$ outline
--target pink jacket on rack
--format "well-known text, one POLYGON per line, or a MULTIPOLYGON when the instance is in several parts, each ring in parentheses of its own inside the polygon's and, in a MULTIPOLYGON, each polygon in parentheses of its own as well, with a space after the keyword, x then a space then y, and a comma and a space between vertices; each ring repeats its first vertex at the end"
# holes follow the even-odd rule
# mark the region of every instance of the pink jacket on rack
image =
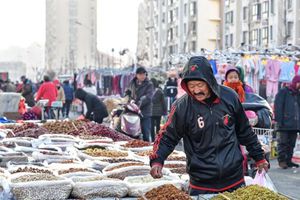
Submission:
POLYGON ((280 61, 276 60, 270 60, 272 59, 268 60, 265 70, 266 74, 266 79, 267 81, 278 82, 280 73, 280 61))

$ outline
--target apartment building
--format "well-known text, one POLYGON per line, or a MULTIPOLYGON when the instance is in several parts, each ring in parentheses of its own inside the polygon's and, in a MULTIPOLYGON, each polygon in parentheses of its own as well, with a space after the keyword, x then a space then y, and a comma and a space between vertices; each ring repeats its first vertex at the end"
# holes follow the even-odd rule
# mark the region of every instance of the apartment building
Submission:
POLYGON ((246 49, 269 48, 275 48, 287 44, 300 45, 300 26, 299 17, 300 1, 296 0, 245 0, 241 1, 235 0, 225 0, 224 4, 223 39, 223 44, 224 48, 231 48, 235 49, 242 48, 243 43, 246 49))
POLYGON ((45 61, 46 70, 52 70, 59 74, 70 73, 84 67, 95 67, 98 59, 97 48, 97 0, 46 0, 46 38, 45 61))
POLYGON ((223 1, 219 0, 145 0, 142 2, 145 12, 139 12, 139 19, 146 19, 145 22, 146 26, 139 23, 139 33, 143 32, 143 28, 147 30, 146 38, 145 35, 139 34, 139 42, 143 41, 143 36, 146 42, 146 46, 143 47, 138 44, 137 53, 144 55, 148 55, 150 66, 161 66, 167 64, 169 55, 191 52, 199 52, 203 48, 213 50, 222 47, 221 37, 222 27, 221 18, 223 10, 221 9, 223 1))

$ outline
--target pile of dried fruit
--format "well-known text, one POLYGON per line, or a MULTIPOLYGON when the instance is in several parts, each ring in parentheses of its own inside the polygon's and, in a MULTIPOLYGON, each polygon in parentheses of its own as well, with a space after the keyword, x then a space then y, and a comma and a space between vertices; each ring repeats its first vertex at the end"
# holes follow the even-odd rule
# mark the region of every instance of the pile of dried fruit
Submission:
POLYGON ((105 171, 113 171, 113 170, 125 167, 132 166, 143 166, 144 164, 143 163, 133 162, 131 163, 124 163, 114 167, 108 169, 105 171))
POLYGON ((150 156, 151 155, 153 151, 151 150, 146 150, 148 151, 143 151, 136 153, 138 156, 150 156))
MULTIPOLYGON (((192 198, 188 195, 182 191, 176 188, 174 185, 170 184, 166 184, 157 188, 155 188, 149 191, 144 195, 146 198, 148 200, 192 200, 192 198)), ((144 200, 145 198, 141 197, 137 200, 144 200)))
POLYGON ((13 130, 11 131, 15 134, 14 135, 10 133, 6 136, 9 137, 15 137, 15 135, 16 135, 20 132, 30 129, 40 128, 39 127, 37 124, 31 123, 25 123, 20 126, 11 126, 6 128, 11 129, 13 130))
POLYGON ((102 159, 101 161, 103 162, 114 163, 129 162, 141 162, 141 163, 143 162, 132 159, 120 158, 119 158, 114 158, 110 159, 102 159))
POLYGON ((80 172, 92 172, 94 171, 84 168, 68 168, 70 169, 63 170, 59 170, 58 173, 60 175, 69 173, 80 172))
POLYGON ((97 136, 110 138, 114 141, 128 141, 133 139, 130 137, 116 131, 108 127, 97 123, 92 122, 88 122, 90 123, 87 123, 83 126, 77 130, 71 131, 66 134, 77 136, 88 135, 92 135, 97 136))
POLYGON ((86 122, 81 120, 72 120, 70 121, 62 121, 48 122, 43 125, 43 127, 47 129, 49 132, 54 133, 60 133, 64 134, 69 132, 72 131, 77 130, 81 127, 86 124, 86 122))
POLYGON ((132 148, 136 148, 140 147, 151 146, 151 143, 149 142, 144 141, 140 140, 132 140, 128 142, 124 145, 122 145, 123 147, 132 148))
POLYGON ((252 185, 241 188, 240 188, 233 192, 234 193, 225 192, 216 196, 217 197, 213 197, 212 200, 229 200, 227 199, 234 200, 239 200, 258 199, 263 199, 270 200, 268 199, 281 200, 288 200, 287 198, 280 195, 264 187, 263 187, 256 185, 252 185))
POLYGON ((53 174, 50 170, 37 168, 29 167, 25 166, 27 167, 20 167, 16 170, 12 171, 11 174, 22 172, 36 173, 40 173, 53 174))
POLYGON ((15 133, 15 137, 30 137, 37 138, 41 135, 45 134, 49 134, 49 131, 46 129, 42 127, 37 127, 39 128, 31 128, 21 131, 15 133))
POLYGON ((145 175, 149 174, 149 169, 136 169, 132 170, 128 170, 123 172, 121 172, 109 175, 108 178, 113 178, 123 180, 127 177, 132 176, 138 176, 145 175))
POLYGON ((165 164, 164 167, 167 168, 179 168, 186 167, 186 165, 184 164, 165 164))
POLYGON ((42 180, 47 181, 60 180, 59 178, 53 175, 44 173, 39 173, 35 174, 28 174, 20 176, 16 178, 14 178, 10 181, 13 183, 26 182, 34 181, 38 181, 42 180))
POLYGON ((186 168, 185 167, 182 167, 178 168, 173 168, 169 170, 173 173, 182 174, 186 174, 187 172, 186 173, 186 168))
POLYGON ((87 148, 84 152, 89 155, 91 156, 98 157, 124 157, 128 156, 128 153, 127 152, 123 152, 111 150, 108 150, 96 148, 87 148))

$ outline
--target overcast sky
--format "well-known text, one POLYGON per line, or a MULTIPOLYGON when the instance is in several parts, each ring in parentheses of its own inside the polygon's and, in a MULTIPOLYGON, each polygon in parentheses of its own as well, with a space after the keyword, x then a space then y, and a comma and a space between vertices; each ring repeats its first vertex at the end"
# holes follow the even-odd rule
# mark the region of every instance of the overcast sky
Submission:
MULTIPOLYGON (((0 0, 0 50, 5 49, 11 46, 15 46, 26 47, 35 42, 43 45, 45 42, 45 0, 0 0)), ((138 12, 138 5, 141 0, 98 0, 98 47, 101 51, 110 52, 113 47, 117 51, 123 48, 129 48, 134 52, 136 51, 138 12)))

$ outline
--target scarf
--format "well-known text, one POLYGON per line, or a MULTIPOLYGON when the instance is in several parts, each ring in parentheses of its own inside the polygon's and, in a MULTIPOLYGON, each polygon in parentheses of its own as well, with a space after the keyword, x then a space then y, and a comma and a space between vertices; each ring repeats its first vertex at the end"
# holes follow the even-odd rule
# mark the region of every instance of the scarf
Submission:
POLYGON ((296 87, 297 83, 300 82, 300 75, 296 75, 296 77, 295 75, 290 86, 289 87, 290 90, 294 93, 299 93, 299 91, 296 87))
POLYGON ((239 100, 242 102, 246 101, 245 100, 245 92, 243 88, 243 83, 240 81, 236 83, 229 83, 228 81, 224 81, 224 85, 231 88, 231 89, 235 90, 239 97, 239 100))

